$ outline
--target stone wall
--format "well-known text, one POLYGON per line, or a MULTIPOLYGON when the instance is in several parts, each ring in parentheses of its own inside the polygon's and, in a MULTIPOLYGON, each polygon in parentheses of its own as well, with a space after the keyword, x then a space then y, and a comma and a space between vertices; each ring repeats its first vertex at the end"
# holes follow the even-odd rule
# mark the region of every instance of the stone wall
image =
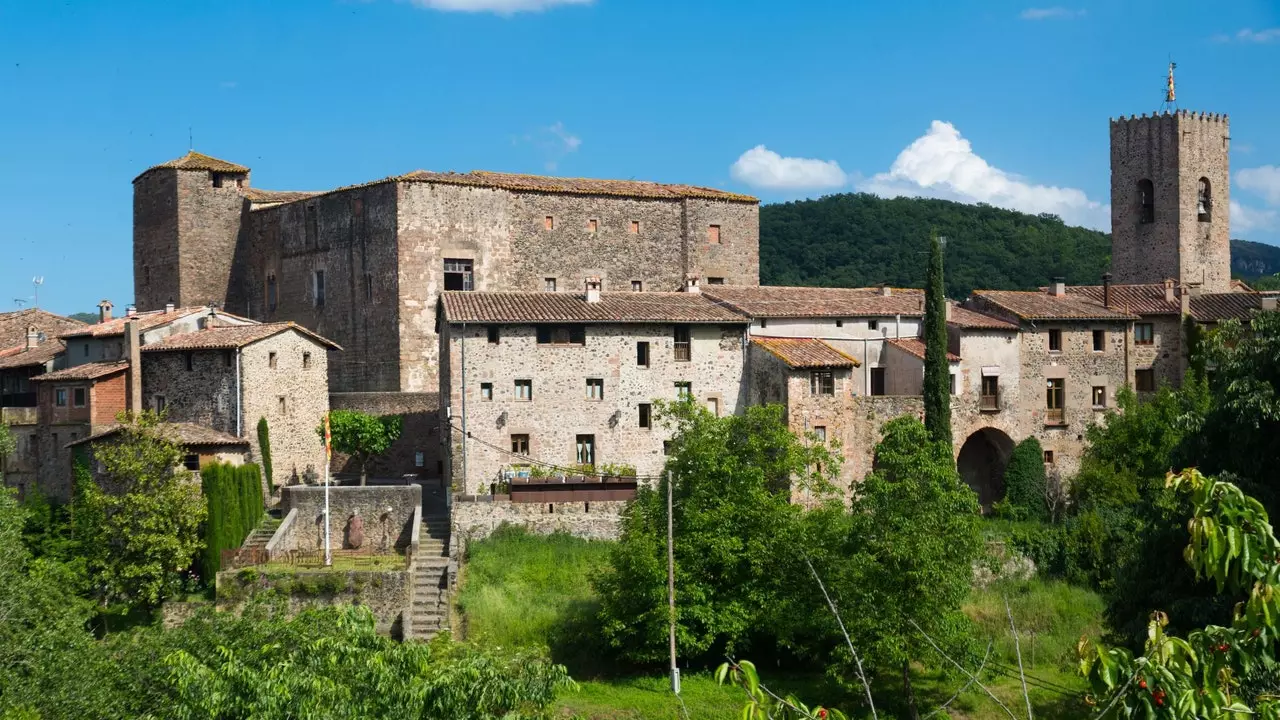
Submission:
POLYGON ((190 352, 191 370, 187 370, 187 353, 179 351, 147 352, 143 354, 142 387, 143 408, 154 408, 158 397, 163 396, 168 420, 172 422, 189 422, 201 425, 235 436, 237 432, 236 422, 237 402, 236 373, 234 365, 235 350, 207 350, 190 352))
POLYGON ((156 169, 142 174, 133 182, 133 267, 135 302, 139 310, 161 309, 170 300, 176 302, 180 296, 178 225, 178 171, 171 169, 156 169))
POLYGON ((522 527, 534 534, 549 534, 560 532, 591 540, 615 540, 619 537, 623 515, 630 504, 626 501, 564 502, 558 503, 512 503, 506 495, 454 495, 452 507, 451 555, 456 559, 464 558, 467 542, 483 540, 504 524, 522 527))
MULTIPOLYGON (((1153 337, 1151 345, 1138 345, 1135 341, 1135 335, 1130 331, 1128 342, 1132 358, 1132 370, 1153 369, 1157 386, 1161 384, 1180 385, 1186 366, 1182 338, 1182 325, 1180 316, 1145 316, 1139 322, 1153 325, 1153 337)), ((1136 388, 1136 380, 1132 377, 1128 380, 1136 388)))
MULTIPOLYGON (((350 519, 358 514, 363 521, 365 540, 363 547, 371 547, 382 552, 401 550, 408 546, 415 508, 421 504, 421 485, 412 484, 400 486, 333 486, 329 488, 330 528, 332 548, 350 548, 349 527, 350 519)), ((274 549, 279 551, 319 549, 324 547, 324 487, 288 486, 282 489, 281 509, 284 515, 296 509, 299 514, 286 536, 276 542, 274 549)))
POLYGON ((310 466, 323 476, 325 461, 323 442, 317 432, 329 407, 327 354, 324 346, 298 332, 285 331, 244 347, 240 359, 243 390, 243 437, 249 440, 254 458, 262 457, 256 425, 261 417, 267 419, 270 437, 274 483, 277 487, 298 482, 310 466), (271 352, 276 354, 276 368, 269 367, 271 352))
POLYGON ((367 606, 376 619, 376 632, 400 638, 402 632, 403 614, 411 606, 412 574, 409 570, 355 570, 349 571, 289 569, 261 569, 252 567, 218 572, 216 577, 217 607, 225 611, 236 611, 249 599, 258 593, 273 592, 285 595, 289 614, 293 615, 309 607, 355 604, 367 606))
MULTIPOLYGON (((398 415, 402 417, 403 429, 400 437, 386 452, 370 460, 369 471, 370 476, 397 477, 412 474, 425 481, 438 481, 443 475, 443 451, 439 396, 438 392, 411 393, 389 392, 371 393, 334 393, 330 395, 330 410, 356 410, 378 416, 398 415), (417 462, 421 453, 421 465, 417 462)), ((344 455, 335 452, 332 465, 335 472, 359 474, 359 466, 344 455)))

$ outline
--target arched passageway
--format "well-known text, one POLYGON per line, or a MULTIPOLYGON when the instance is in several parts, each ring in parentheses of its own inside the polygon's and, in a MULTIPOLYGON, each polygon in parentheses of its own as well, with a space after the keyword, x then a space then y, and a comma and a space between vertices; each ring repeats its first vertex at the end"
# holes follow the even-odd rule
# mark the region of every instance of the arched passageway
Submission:
POLYGON ((978 494, 980 502, 984 511, 989 510, 994 502, 1003 499, 1005 493, 1004 480, 1004 471, 1014 447, 1014 442, 1008 435, 997 429, 988 427, 980 429, 969 436, 961 448, 957 461, 957 468, 962 479, 978 494))

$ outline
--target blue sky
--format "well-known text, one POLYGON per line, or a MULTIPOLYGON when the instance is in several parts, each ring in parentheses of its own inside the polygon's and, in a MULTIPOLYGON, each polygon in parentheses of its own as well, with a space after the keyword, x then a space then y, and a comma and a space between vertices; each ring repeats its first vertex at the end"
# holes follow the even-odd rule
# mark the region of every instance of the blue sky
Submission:
POLYGON ((131 300, 131 179, 147 167, 185 153, 190 131, 196 150, 253 167, 253 185, 273 189, 322 189, 411 171, 484 169, 694 183, 755 193, 767 202, 852 190, 935 195, 1061 214, 1070 221, 1107 229, 1108 116, 1156 111, 1168 58, 1177 60, 1180 106, 1232 115, 1233 236, 1280 243, 1280 3, 1273 1, 1026 2, 667 0, 330 0, 182 2, 0 2, 0 311, 32 295, 31 276, 41 275, 40 305, 58 312, 89 311, 104 296, 124 305, 131 300))

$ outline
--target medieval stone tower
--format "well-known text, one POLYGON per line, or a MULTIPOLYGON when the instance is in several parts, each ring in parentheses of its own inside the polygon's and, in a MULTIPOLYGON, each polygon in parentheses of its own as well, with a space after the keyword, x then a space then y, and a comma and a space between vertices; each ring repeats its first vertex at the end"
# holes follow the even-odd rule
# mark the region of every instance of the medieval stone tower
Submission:
POLYGON ((148 169, 134 179, 134 273, 135 301, 139 310, 155 310, 171 302, 181 307, 225 303, 244 214, 248 212, 248 204, 241 193, 249 186, 249 168, 220 160, 192 151, 182 157, 148 169))
POLYGON ((1112 229, 1112 272, 1116 283, 1158 283, 1170 277, 1182 284, 1199 285, 1204 292, 1228 292, 1230 288, 1229 207, 1229 120, 1223 115, 1178 111, 1110 121, 1112 229))

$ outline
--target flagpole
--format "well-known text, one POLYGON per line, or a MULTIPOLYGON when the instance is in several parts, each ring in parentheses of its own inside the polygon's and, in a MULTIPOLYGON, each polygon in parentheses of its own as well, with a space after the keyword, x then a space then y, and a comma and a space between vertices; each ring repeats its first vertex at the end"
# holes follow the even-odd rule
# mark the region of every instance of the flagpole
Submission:
POLYGON ((329 416, 326 412, 324 419, 324 428, 326 456, 324 487, 324 512, 325 526, 324 530, 325 550, 325 566, 329 568, 332 564, 330 533, 330 513, 329 496, 331 453, 331 438, 329 416))

